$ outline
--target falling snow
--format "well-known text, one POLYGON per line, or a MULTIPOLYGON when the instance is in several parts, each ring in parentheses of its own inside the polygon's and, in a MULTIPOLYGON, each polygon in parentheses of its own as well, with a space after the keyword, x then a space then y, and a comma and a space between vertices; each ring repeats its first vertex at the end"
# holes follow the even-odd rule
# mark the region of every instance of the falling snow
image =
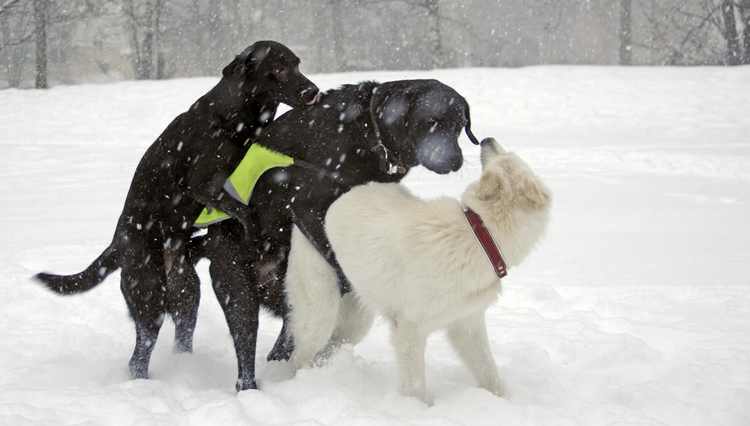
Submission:
MULTIPOLYGON (((503 296, 486 314, 490 345, 509 394, 502 399, 478 388, 441 334, 430 339, 425 356, 430 405, 399 396, 397 369, 387 326, 380 321, 360 346, 343 348, 328 365, 291 376, 285 363, 264 361, 280 330, 280 322, 264 314, 259 331, 257 373, 260 391, 233 392, 237 373, 232 339, 208 278, 208 262, 198 264, 203 289, 193 354, 172 354, 173 321, 166 321, 155 347, 148 380, 129 380, 128 365, 135 333, 119 289, 119 272, 86 294, 61 298, 29 279, 41 269, 68 274, 84 269, 109 242, 134 170, 145 149, 176 115, 217 82, 210 78, 56 87, 47 91, 0 90, 0 196, 4 201, 0 278, 0 424, 17 425, 229 425, 593 425, 743 426, 750 423, 750 268, 746 259, 750 249, 750 119, 749 68, 650 68, 538 67, 516 69, 485 69, 316 75, 310 77, 323 89, 370 79, 436 78, 458 90, 471 104, 472 130, 480 139, 491 135, 533 167, 555 193, 553 220, 543 245, 504 279, 503 296)), ((421 196, 457 195, 480 173, 479 150, 461 135, 465 163, 461 171, 440 177, 421 168, 411 171, 404 183, 421 196)))

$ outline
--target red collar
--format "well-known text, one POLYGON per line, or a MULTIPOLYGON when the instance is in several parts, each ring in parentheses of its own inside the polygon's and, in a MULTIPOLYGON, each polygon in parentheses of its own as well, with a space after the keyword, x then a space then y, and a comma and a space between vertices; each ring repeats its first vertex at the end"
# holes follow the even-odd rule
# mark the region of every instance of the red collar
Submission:
POLYGON ((507 267, 503 257, 489 232, 481 218, 478 214, 469 208, 465 209, 465 215, 469 224, 473 231, 478 241, 484 250, 488 258, 499 278, 504 278, 507 274, 507 267))

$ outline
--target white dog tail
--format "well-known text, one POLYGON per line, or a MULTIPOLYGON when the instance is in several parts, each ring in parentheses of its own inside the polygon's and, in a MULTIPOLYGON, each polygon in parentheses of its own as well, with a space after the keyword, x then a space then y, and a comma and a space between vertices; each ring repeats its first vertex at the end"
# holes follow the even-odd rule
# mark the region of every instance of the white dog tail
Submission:
POLYGON ((318 252, 299 229, 295 226, 292 232, 292 248, 290 252, 286 280, 287 299, 291 309, 290 318, 290 330, 294 340, 295 348, 290 360, 293 371, 311 367, 315 356, 328 342, 336 326, 341 299, 336 272, 318 252))

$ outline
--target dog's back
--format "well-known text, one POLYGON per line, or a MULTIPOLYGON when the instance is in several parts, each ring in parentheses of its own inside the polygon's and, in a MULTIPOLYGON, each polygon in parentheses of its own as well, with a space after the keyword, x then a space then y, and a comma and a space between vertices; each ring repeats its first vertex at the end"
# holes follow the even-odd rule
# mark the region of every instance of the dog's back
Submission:
POLYGON ((435 323, 430 328, 436 328, 469 311, 485 308, 494 301, 500 290, 500 283, 492 269, 483 267, 486 259, 463 217, 463 208, 457 200, 448 197, 426 200, 417 197, 402 185, 394 184, 372 183, 352 189, 331 206, 326 217, 326 230, 344 271, 361 300, 374 306, 385 315, 400 312, 427 323, 435 323))

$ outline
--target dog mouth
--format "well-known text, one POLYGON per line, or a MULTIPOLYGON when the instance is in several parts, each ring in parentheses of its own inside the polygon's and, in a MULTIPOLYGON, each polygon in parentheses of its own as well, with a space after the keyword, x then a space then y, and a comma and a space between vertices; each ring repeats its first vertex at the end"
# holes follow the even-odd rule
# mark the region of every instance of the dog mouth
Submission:
POLYGON ((322 96, 320 92, 317 92, 311 100, 306 103, 307 106, 313 105, 319 101, 321 97, 322 96))

